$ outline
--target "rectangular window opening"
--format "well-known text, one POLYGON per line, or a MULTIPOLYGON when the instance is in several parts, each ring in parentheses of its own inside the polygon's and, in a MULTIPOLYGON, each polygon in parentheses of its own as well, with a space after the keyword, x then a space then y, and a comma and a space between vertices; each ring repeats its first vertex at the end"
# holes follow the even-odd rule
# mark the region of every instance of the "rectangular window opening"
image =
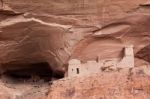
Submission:
POLYGON ((79 74, 79 68, 77 68, 77 74, 79 74))

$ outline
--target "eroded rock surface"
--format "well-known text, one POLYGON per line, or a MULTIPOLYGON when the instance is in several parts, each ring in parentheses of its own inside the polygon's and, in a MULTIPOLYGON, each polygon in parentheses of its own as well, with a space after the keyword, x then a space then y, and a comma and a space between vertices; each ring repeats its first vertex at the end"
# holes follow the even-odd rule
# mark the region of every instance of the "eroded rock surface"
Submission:
MULTIPOLYGON (((135 66, 141 66, 144 64, 149 64, 150 60, 149 55, 150 33, 149 29, 150 23, 150 7, 149 0, 84 0, 14 0, 16 1, 8 0, 1 0, 0 3, 0 75, 9 71, 16 71, 24 69, 29 69, 33 64, 44 63, 48 64, 52 73, 63 75, 66 70, 67 65, 70 58, 77 58, 83 61, 92 60, 98 57, 102 59, 111 58, 122 58, 122 50, 125 45, 134 45, 135 62, 135 66)), ((141 77, 140 75, 139 82, 143 79, 147 81, 148 77, 141 77)), ((37 69, 39 66, 43 68, 43 65, 37 65, 37 69)), ((138 97, 141 99, 142 95, 138 97)), ((148 85, 144 83, 146 86, 148 85)))
POLYGON ((142 15, 142 13, 146 13, 142 5, 144 5, 147 0, 129 1, 124 1, 120 0, 112 1, 107 0, 97 1, 92 1, 86 0, 82 1, 78 0, 77 1, 73 1, 49 0, 51 1, 45 0, 44 1, 38 0, 18 0, 14 2, 10 0, 2 0, 0 14, 1 14, 0 19, 1 20, 0 25, 1 42, 0 53, 0 62, 2 65, 2 72, 6 71, 13 64, 20 64, 20 68, 22 64, 26 64, 44 62, 48 62, 51 68, 60 70, 64 70, 63 65, 67 64, 67 60, 71 57, 77 57, 83 60, 93 59, 98 55, 105 59, 107 55, 108 56, 113 57, 120 57, 123 44, 133 44, 135 47, 135 53, 145 46, 149 43, 149 32, 148 28, 149 22, 149 15, 142 15))
POLYGON ((124 69, 119 72, 105 72, 97 74, 95 74, 83 77, 76 77, 72 78, 64 79, 54 82, 49 91, 49 95, 47 99, 59 99, 61 96, 61 99, 103 99, 145 99, 149 99, 150 97, 150 89, 149 91, 150 83, 149 81, 150 77, 147 75, 143 73, 145 72, 132 72, 124 69))

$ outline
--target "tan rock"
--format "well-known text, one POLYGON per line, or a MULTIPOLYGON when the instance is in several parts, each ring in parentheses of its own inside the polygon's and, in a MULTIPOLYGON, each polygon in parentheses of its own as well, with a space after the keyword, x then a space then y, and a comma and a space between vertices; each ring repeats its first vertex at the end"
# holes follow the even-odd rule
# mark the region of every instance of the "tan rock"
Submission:
POLYGON ((145 75, 143 76, 139 74, 131 75, 129 75, 129 70, 122 70, 124 71, 107 73, 100 74, 96 74, 88 76, 78 77, 71 78, 69 79, 59 80, 55 82, 54 83, 51 87, 48 98, 46 99, 60 99, 61 96, 61 99, 71 99, 69 98, 76 99, 96 99, 101 98, 110 99, 130 99, 134 98, 139 99, 146 99, 150 98, 149 91, 148 87, 150 83, 149 80, 149 76, 145 75))

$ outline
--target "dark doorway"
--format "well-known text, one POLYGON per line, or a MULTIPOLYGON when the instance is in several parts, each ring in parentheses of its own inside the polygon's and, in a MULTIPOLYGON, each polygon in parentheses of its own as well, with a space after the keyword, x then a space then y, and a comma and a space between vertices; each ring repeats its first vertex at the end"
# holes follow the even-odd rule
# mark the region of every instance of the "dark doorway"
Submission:
POLYGON ((77 74, 79 74, 79 68, 77 68, 77 74))

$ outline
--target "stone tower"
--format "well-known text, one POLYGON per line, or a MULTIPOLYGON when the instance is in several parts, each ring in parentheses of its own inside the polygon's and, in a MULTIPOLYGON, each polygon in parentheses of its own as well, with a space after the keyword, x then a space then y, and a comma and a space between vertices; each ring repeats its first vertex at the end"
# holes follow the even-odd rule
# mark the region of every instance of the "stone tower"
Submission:
POLYGON ((124 68, 125 67, 130 68, 134 67, 134 58, 133 45, 127 45, 129 46, 125 46, 124 52, 124 56, 120 63, 119 62, 118 67, 124 68))
POLYGON ((80 60, 75 59, 71 59, 69 62, 68 69, 68 77, 70 77, 75 76, 80 74, 81 64, 80 60))

